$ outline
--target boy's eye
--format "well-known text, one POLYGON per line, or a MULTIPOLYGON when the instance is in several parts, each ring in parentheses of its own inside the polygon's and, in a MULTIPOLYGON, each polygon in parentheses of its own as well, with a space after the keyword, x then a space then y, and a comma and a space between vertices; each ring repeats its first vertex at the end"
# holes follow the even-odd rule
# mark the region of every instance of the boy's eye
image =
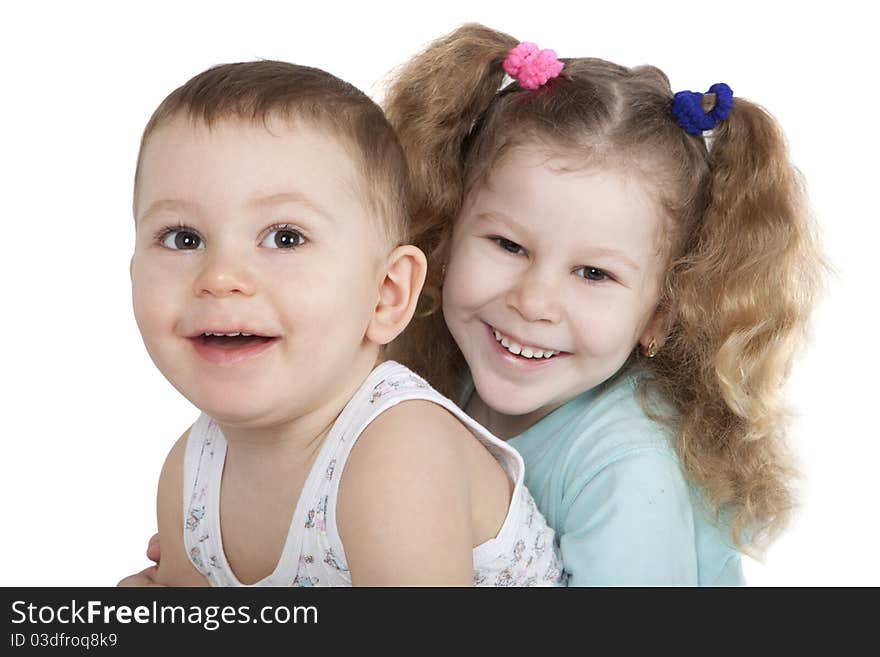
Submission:
POLYGON ((268 248, 287 249, 291 249, 302 245, 306 241, 301 233, 291 228, 279 228, 271 230, 261 242, 260 246, 268 248))
POLYGON ((196 250, 205 248, 203 240, 193 231, 181 229, 167 231, 161 238, 161 243, 164 247, 175 250, 196 250))
POLYGON ((581 267, 575 270, 576 275, 588 280, 597 282, 607 280, 611 278, 607 273, 600 269, 594 267, 584 266, 586 267, 581 267))
POLYGON ((517 254, 525 250, 518 244, 514 242, 504 238, 498 237, 490 238, 499 245, 503 249, 508 252, 513 254, 517 254))

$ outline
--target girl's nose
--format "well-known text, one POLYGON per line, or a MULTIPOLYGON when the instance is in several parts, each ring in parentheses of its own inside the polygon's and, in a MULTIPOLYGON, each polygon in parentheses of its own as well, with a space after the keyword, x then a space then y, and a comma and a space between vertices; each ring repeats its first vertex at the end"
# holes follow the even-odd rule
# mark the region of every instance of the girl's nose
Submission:
POLYGON ((508 306, 514 309, 524 319, 529 322, 547 321, 554 324, 559 322, 561 317, 561 309, 559 301, 560 288, 562 281, 556 280, 546 272, 532 265, 515 281, 508 292, 506 301, 508 306))
POLYGON ((194 282, 194 293, 198 296, 226 297, 235 294, 250 296, 255 293, 255 286, 254 279, 246 263, 231 253, 216 252, 207 255, 202 268, 194 282))

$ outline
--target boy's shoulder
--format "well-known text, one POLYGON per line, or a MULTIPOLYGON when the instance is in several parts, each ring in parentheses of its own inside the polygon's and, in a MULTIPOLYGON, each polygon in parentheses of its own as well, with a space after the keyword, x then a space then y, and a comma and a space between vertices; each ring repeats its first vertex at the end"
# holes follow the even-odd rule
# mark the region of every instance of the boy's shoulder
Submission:
POLYGON ((173 445, 166 458, 159 479, 157 498, 157 517, 162 553, 157 575, 157 582, 165 585, 178 586, 206 586, 207 582, 189 561, 183 539, 183 490, 184 464, 187 444, 191 429, 188 428, 173 445))
POLYGON ((470 479, 461 442, 455 436, 468 430, 444 409, 431 401, 417 399, 400 402, 382 412, 362 431, 349 456, 340 479, 336 521, 355 584, 383 584, 392 580, 423 585, 432 581, 468 581, 472 578, 470 555, 472 544, 470 479), (431 553, 439 547, 463 558, 455 560, 453 573, 433 572, 446 563, 444 559, 424 559, 417 556, 431 553))
POLYGON ((461 448, 465 441, 473 441, 473 435, 462 421, 445 408, 434 401, 426 399, 411 399, 401 401, 380 413, 361 433, 349 459, 346 469, 358 468, 361 461, 368 460, 372 462, 378 459, 388 461, 382 468, 405 469, 420 460, 439 466, 442 462, 455 463, 461 458, 461 448))
POLYGON ((393 361, 387 361, 374 370, 366 382, 369 404, 381 410, 362 431, 357 441, 356 449, 362 452, 393 445, 409 451, 414 455, 421 451, 427 457, 435 450, 451 450, 464 441, 472 442, 474 437, 468 425, 470 421, 453 403, 431 387, 424 379, 405 366, 393 361))

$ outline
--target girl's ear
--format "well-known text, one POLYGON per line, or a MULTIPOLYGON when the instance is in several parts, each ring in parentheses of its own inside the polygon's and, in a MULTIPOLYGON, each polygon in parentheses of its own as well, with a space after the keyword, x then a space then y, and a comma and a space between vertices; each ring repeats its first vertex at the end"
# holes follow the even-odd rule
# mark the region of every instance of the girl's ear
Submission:
POLYGON ((420 292, 424 283, 427 270, 426 257, 420 249, 411 245, 404 245, 394 249, 389 257, 386 272, 378 291, 378 299, 372 319, 367 328, 366 337, 370 342, 380 345, 388 344, 403 331, 410 321, 415 311, 420 292))
POLYGON ((672 329, 674 321, 674 312, 666 305, 661 305, 655 311, 641 335, 639 340, 643 353, 647 352, 651 347, 653 341, 655 350, 662 347, 672 329))

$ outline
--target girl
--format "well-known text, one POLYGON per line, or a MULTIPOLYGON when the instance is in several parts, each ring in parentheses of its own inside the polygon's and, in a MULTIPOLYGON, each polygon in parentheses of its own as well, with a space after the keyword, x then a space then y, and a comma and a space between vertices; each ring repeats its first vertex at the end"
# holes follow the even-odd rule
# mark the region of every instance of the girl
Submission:
POLYGON ((393 132, 377 106, 358 90, 323 71, 279 62, 263 61, 215 67, 198 75, 165 98, 145 128, 135 181, 136 242, 131 271, 135 317, 149 353, 159 370, 203 413, 171 449, 160 478, 157 515, 164 554, 155 579, 165 585, 338 585, 433 584, 556 585, 561 575, 553 536, 523 485, 522 459, 404 367, 382 358, 383 349, 410 320, 424 277, 425 255, 406 242, 406 164, 393 132))
POLYGON ((597 59, 556 59, 555 54, 479 25, 468 25, 435 42, 397 72, 386 97, 386 112, 404 147, 414 179, 413 239, 430 257, 422 311, 392 348, 393 356, 427 378, 440 392, 460 399, 466 412, 522 452, 529 488, 559 538, 568 584, 742 584, 740 551, 759 551, 786 525, 793 504, 791 460, 786 448, 786 417, 780 396, 793 356, 800 347, 822 267, 802 191, 778 125, 765 111, 717 84, 708 94, 672 93, 666 75, 655 67, 627 68, 597 59), (514 78, 499 91, 505 71, 514 78))

